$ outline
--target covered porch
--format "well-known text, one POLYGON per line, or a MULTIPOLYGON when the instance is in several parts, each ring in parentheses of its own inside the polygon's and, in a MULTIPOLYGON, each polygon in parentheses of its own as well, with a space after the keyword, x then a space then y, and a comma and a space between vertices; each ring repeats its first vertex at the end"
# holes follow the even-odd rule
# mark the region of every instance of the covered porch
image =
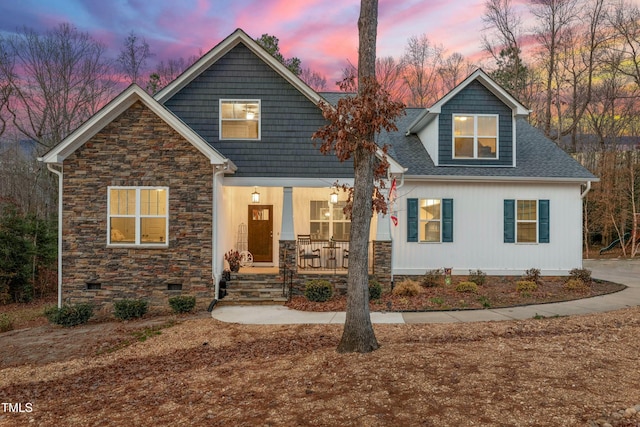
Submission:
MULTIPOLYGON (((234 249, 246 255, 242 271, 247 274, 268 272, 277 273, 285 260, 300 273, 311 274, 346 274, 349 261, 349 243, 350 221, 343 212, 347 196, 343 191, 331 186, 329 182, 321 182, 322 186, 284 186, 230 185, 226 180, 221 189, 218 224, 219 233, 218 244, 220 255, 234 249), (288 242, 284 247, 281 242, 288 242)), ((370 243, 377 237, 379 219, 374 216, 369 237, 370 243)), ((369 244, 370 270, 373 264, 373 243, 369 244)))

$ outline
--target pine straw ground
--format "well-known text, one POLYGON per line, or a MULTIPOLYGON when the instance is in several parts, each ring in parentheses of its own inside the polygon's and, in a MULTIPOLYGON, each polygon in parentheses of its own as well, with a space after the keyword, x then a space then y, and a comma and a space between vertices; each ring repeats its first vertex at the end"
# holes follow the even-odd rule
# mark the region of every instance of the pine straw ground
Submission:
POLYGON ((573 426, 592 425, 589 420, 606 419, 619 426, 640 425, 640 421, 625 419, 613 422, 611 413, 640 403, 639 367, 640 307, 603 314, 470 324, 374 325, 381 349, 369 354, 339 354, 335 351, 342 331, 342 325, 249 325, 227 324, 211 319, 205 312, 188 317, 154 318, 152 328, 149 319, 123 323, 107 322, 66 329, 47 325, 34 328, 50 341, 41 344, 51 352, 66 348, 61 357, 8 365, 8 354, 28 350, 28 345, 7 347, 12 339, 33 329, 0 333, 0 402, 30 404, 31 412, 13 413, 0 409, 0 426, 98 425, 103 426, 141 425, 250 426, 480 426, 573 426), (74 337, 81 337, 82 346, 74 346, 74 337), (132 336, 148 338, 144 341, 132 340, 132 336))

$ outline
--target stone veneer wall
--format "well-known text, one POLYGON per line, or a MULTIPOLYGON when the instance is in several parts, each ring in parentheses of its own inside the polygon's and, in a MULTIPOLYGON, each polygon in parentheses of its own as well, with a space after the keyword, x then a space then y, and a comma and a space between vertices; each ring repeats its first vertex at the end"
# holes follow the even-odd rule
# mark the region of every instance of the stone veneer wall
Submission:
POLYGON ((63 216, 63 299, 64 303, 91 302, 106 310, 113 300, 125 298, 144 298, 149 301, 151 309, 168 309, 168 297, 181 294, 196 296, 198 306, 206 306, 214 296, 212 278, 212 166, 206 157, 139 101, 109 124, 66 159, 64 165, 63 216), (169 190, 169 248, 107 247, 107 186, 167 186, 169 190), (85 283, 91 279, 100 284, 100 290, 88 290, 85 283), (182 284, 182 291, 168 290, 168 284, 182 284))
POLYGON ((389 290, 391 289, 392 261, 392 241, 373 241, 373 275, 378 281, 382 285, 383 289, 389 290))

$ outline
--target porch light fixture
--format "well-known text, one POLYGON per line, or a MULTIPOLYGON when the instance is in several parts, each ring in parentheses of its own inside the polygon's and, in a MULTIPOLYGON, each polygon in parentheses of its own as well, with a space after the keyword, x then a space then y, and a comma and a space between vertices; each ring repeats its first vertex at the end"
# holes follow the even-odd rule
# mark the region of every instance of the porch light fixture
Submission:
POLYGON ((330 203, 332 204, 336 204, 338 201, 338 195, 334 189, 332 193, 330 195, 330 203))
POLYGON ((252 203, 259 203, 260 201, 260 194, 254 186, 254 191, 251 195, 251 199, 252 203))

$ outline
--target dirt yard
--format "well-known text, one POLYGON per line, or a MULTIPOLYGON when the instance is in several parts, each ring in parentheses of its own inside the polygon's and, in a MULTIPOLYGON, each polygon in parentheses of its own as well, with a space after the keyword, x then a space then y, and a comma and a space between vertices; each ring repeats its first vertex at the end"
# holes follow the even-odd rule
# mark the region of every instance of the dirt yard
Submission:
POLYGON ((640 426, 640 418, 631 414, 640 400, 639 367, 640 307, 604 314, 547 319, 465 324, 375 325, 375 331, 382 348, 370 354, 339 354, 335 352, 343 326, 337 325, 258 326, 227 324, 211 319, 205 311, 188 317, 165 316, 128 322, 96 323, 68 329, 46 325, 0 334, 0 401, 13 405, 0 407, 0 426, 45 425, 139 425, 250 426, 317 425, 387 426, 392 425, 451 426, 573 426, 603 425, 606 420, 614 426, 640 426), (627 418, 617 412, 628 408, 627 418))

